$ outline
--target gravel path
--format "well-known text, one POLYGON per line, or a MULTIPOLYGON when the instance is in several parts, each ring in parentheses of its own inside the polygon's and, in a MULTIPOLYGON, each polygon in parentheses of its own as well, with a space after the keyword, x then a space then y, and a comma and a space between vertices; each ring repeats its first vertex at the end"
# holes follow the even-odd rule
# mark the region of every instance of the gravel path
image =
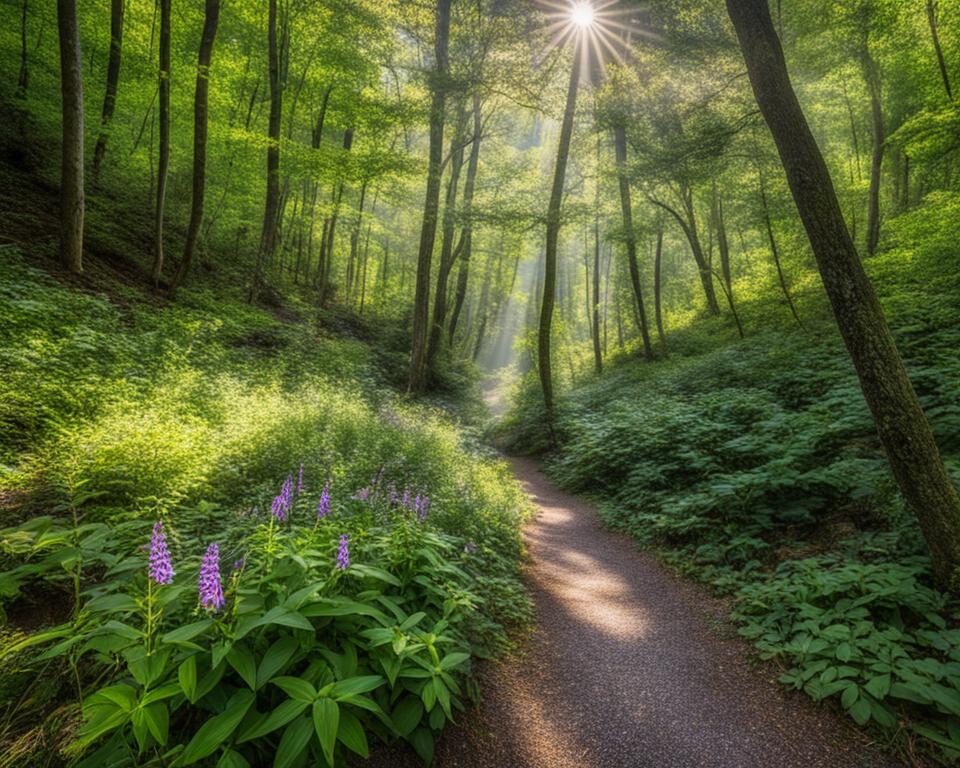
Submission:
POLYGON ((751 666, 746 645, 723 630, 721 606, 697 588, 673 578, 650 554, 639 551, 626 537, 601 529, 592 505, 557 490, 530 460, 516 459, 514 469, 541 511, 526 530, 533 562, 527 577, 537 609, 537 625, 523 653, 488 668, 482 687, 484 701, 479 710, 467 713, 439 744, 436 765, 442 768, 845 768, 900 765, 877 751, 844 719, 777 685, 772 669, 751 666))

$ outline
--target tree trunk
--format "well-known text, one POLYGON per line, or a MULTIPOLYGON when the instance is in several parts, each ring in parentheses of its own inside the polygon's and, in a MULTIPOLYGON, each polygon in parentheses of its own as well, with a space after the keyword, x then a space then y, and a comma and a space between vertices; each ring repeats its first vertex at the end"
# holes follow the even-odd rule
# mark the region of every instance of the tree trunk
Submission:
POLYGON ((264 266, 267 260, 272 257, 275 248, 277 235, 280 191, 279 183, 282 92, 277 30, 278 0, 268 0, 268 76, 270 103, 270 109, 268 127, 268 138, 265 205, 260 243, 258 249, 253 278, 247 299, 252 303, 256 300, 262 287, 264 266))
POLYGON ((435 35, 435 70, 432 77, 431 88, 432 92, 430 114, 429 164, 418 257, 413 319, 411 360, 408 383, 409 390, 416 392, 424 389, 429 318, 429 298, 432 258, 437 226, 441 177, 447 74, 451 0, 438 0, 437 7, 435 35))
POLYGON ((565 183, 565 175, 572 135, 582 53, 584 43, 582 31, 578 36, 574 51, 564 115, 562 123, 551 194, 547 214, 543 288, 538 337, 538 370, 549 427, 552 433, 554 404, 550 349, 552 320, 556 298, 558 241, 561 222, 561 208, 565 183))
POLYGON ((456 204, 460 177, 464 162, 464 139, 466 128, 466 114, 461 104, 455 133, 451 141, 451 171, 448 183, 442 222, 441 250, 434 296, 432 321, 428 337, 427 355, 425 364, 427 381, 433 377, 435 360, 443 341, 447 306, 447 288, 450 272, 463 245, 463 235, 455 251, 454 240, 456 217, 456 204))
MULTIPOLYGON (((341 179, 339 183, 335 194, 333 211, 329 221, 329 225, 326 229, 326 245, 321 248, 321 257, 322 267, 319 291, 320 302, 324 303, 328 297, 330 277, 332 272, 333 252, 335 241, 335 234, 345 186, 345 182, 341 179)), ((348 128, 344 134, 342 147, 345 152, 351 151, 354 135, 353 128, 348 128)))
POLYGON ((953 97, 952 88, 939 36, 937 16, 934 0, 927 0, 926 5, 927 16, 934 48, 942 80, 949 100, 953 102, 953 97))
POLYGON ((858 374, 863 394, 874 416, 880 438, 905 501, 917 517, 931 553, 935 577, 942 587, 955 588, 960 554, 960 498, 943 465, 934 437, 910 382, 877 297, 846 228, 831 177, 791 85, 782 49, 772 24, 767 0, 727 0, 728 11, 737 33, 756 99, 776 142, 797 207, 808 234, 837 323, 858 374))
POLYGON ((448 331, 448 343, 452 346, 467 291, 470 261, 472 256, 472 244, 473 224, 471 219, 472 207, 479 157, 482 128, 481 119, 481 102, 479 94, 474 94, 473 101, 473 140, 464 191, 464 211, 463 238, 454 304, 448 331))
POLYGON ((803 323, 800 319, 787 285, 785 275, 783 271, 778 248, 772 227, 771 219, 762 171, 758 171, 760 183, 760 192, 764 223, 767 235, 778 276, 779 283, 793 317, 797 324, 803 327, 803 323))
POLYGON ((62 105, 62 141, 60 235, 60 252, 63 265, 70 271, 78 274, 82 272, 82 256, 84 221, 84 143, 82 83, 82 67, 79 31, 76 8, 76 0, 58 0, 57 6, 60 58, 60 70, 62 105))
POLYGON ((208 99, 210 63, 217 29, 220 7, 220 0, 205 0, 205 17, 198 54, 198 67, 194 105, 194 147, 191 214, 186 239, 184 254, 171 286, 172 294, 179 287, 190 269, 203 218, 205 185, 206 150, 208 127, 208 99))
POLYGON ((871 171, 868 202, 867 237, 867 255, 872 255, 876 252, 880 233, 880 190, 883 158, 885 146, 885 135, 879 67, 869 49, 869 38, 864 31, 861 46, 861 61, 871 103, 872 150, 871 161, 871 171))
POLYGON ((663 322, 662 301, 662 262, 663 230, 662 221, 658 221, 655 260, 654 278, 655 318, 657 327, 658 337, 662 348, 666 350, 666 341, 663 322))
POLYGON ((625 234, 627 257, 633 291, 636 303, 645 359, 649 361, 654 357, 648 329, 637 256, 636 237, 632 219, 632 202, 629 182, 626 171, 627 149, 625 126, 619 125, 614 128, 615 147, 622 214, 625 234))
POLYGON ((93 182, 96 187, 99 176, 99 172, 106 150, 110 127, 115 107, 121 64, 124 17, 124 6, 125 0, 111 0, 111 38, 107 72, 106 89, 102 108, 100 132, 95 148, 92 169, 93 182))
POLYGON ((595 204, 594 219, 594 249, 593 272, 593 305, 592 309, 594 358, 596 374, 602 373, 603 361, 601 341, 600 296, 601 267, 600 212, 600 162, 601 140, 598 132, 597 141, 595 204))
POLYGON ((686 218, 674 208, 658 199, 650 198, 651 202, 671 214, 680 226, 688 241, 697 267, 707 304, 708 312, 713 315, 719 315, 720 311, 713 285, 713 276, 698 235, 692 190, 686 188, 682 193, 683 203, 686 214, 686 218))
POLYGON ((732 285, 732 279, 729 246, 725 225, 722 196, 718 193, 714 182, 712 212, 717 235, 717 240, 721 263, 721 284, 730 309, 737 326, 739 337, 744 339, 744 332, 740 317, 736 309, 732 285))
POLYGON ((21 41, 20 62, 17 85, 16 96, 22 99, 26 99, 29 80, 29 70, 27 29, 28 23, 29 0, 22 0, 21 13, 21 22, 20 35, 21 41))
POLYGON ((163 238, 164 211, 170 152, 170 46, 171 0, 159 0, 160 8, 159 63, 158 75, 159 105, 159 151, 154 230, 154 258, 151 276, 151 281, 155 288, 159 287, 164 263, 163 238))
POLYGON ((363 215, 366 196, 367 182, 365 179, 361 185, 358 206, 358 212, 351 229, 350 242, 350 252, 346 278, 346 291, 348 300, 352 297, 355 277, 359 269, 359 241, 362 228, 363 215))

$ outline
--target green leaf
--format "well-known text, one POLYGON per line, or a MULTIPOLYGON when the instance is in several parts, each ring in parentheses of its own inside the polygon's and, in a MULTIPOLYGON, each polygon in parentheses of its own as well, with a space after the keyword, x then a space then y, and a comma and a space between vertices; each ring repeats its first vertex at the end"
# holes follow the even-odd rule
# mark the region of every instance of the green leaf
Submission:
POLYGON ((362 676, 349 678, 336 683, 329 694, 334 698, 339 700, 344 699, 373 690, 381 686, 384 682, 384 677, 378 676, 362 676))
POLYGON ((277 606, 266 613, 253 624, 253 628, 266 625, 273 624, 308 630, 313 631, 314 627, 301 613, 290 610, 282 606, 277 606))
POLYGON ((244 690, 240 690, 233 695, 222 713, 213 717, 203 724, 187 745, 182 755, 181 760, 182 765, 189 765, 210 755, 229 738, 241 721, 253 703, 255 698, 252 692, 244 690))
POLYGON ((470 659, 470 654, 463 652, 456 652, 447 655, 441 660, 440 665, 442 670, 449 670, 470 659))
POLYGON ((177 695, 181 693, 181 686, 177 683, 169 683, 158 688, 151 690, 145 694, 140 702, 141 706, 147 706, 154 703, 177 695))
POLYGON ((881 700, 889 693, 891 686, 891 678, 890 674, 884 674, 870 679, 864 687, 866 691, 876 698, 881 700))
POLYGON ((863 726, 869 721, 871 714, 871 709, 869 701, 861 697, 854 703, 848 711, 853 718, 859 725, 863 726))
POLYGON ((168 736, 169 724, 169 713, 165 704, 161 702, 148 706, 141 710, 147 726, 150 732, 156 740, 161 746, 166 745, 168 736))
POLYGON ((309 703, 294 699, 287 699, 274 709, 256 725, 248 730, 238 734, 238 744, 254 739, 259 738, 285 725, 298 716, 305 710, 309 703))
POLYGON ((404 737, 408 736, 419 724, 423 716, 424 710, 423 704, 420 698, 411 695, 407 695, 398 703, 391 714, 391 718, 396 728, 397 734, 404 737))
POLYGON ((858 699, 859 697, 859 689, 858 685, 854 683, 850 683, 844 691, 841 697, 841 703, 844 709, 849 710, 858 699))
POLYGON ((364 728, 357 717, 345 710, 341 710, 337 738, 349 749, 365 758, 369 757, 369 747, 364 728))
POLYGON ((420 727, 415 730, 408 739, 423 762, 427 765, 431 765, 433 761, 434 751, 434 738, 432 733, 428 728, 420 727))
POLYGON ((195 655, 191 655, 182 662, 178 670, 178 680, 184 694, 191 703, 195 703, 197 699, 196 693, 197 677, 197 663, 195 655))
POLYGON ((289 676, 283 676, 272 679, 272 683, 280 688, 292 698, 302 702, 309 703, 313 702, 317 697, 317 692, 313 685, 303 679, 289 676))
POLYGON ((329 765, 334 766, 334 749, 339 727, 340 710, 336 702, 328 698, 322 698, 315 701, 312 709, 314 727, 324 755, 329 765))
POLYGON ((224 751, 216 765, 216 768, 249 768, 249 762, 239 753, 231 749, 228 749, 224 751))
POLYGON ((276 673, 284 668, 293 656, 299 646, 299 642, 295 638, 289 637, 282 637, 273 643, 261 660, 256 677, 256 689, 262 688, 276 673))
POLYGON ((256 661, 249 649, 242 645, 234 645, 227 654, 226 658, 228 662, 236 671, 252 690, 256 690, 257 674, 256 661))
POLYGON ((357 574, 361 576, 373 578, 398 587, 402 585, 401 581, 396 577, 384 570, 376 567, 360 564, 350 565, 348 572, 357 574))
POLYGON ((187 643, 207 630, 213 625, 212 619, 205 619, 201 621, 186 625, 163 635, 161 639, 164 643, 176 644, 187 643))
POLYGON ((85 604, 85 608, 92 612, 130 612, 138 610, 137 602, 130 596, 125 594, 109 594, 94 599, 85 604))
POLYGON ((310 719, 306 717, 302 717, 293 721, 286 729, 279 743, 273 764, 274 768, 288 768, 296 763, 307 747, 313 735, 310 719))

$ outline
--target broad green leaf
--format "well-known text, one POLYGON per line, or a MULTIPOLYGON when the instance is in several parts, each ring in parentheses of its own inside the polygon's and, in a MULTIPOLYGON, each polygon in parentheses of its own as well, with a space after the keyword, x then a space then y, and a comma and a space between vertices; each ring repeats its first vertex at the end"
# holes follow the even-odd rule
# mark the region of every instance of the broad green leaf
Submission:
POLYGON ((240 690, 231 697, 224 711, 205 722, 195 734, 186 747, 181 758, 182 765, 190 765, 210 755, 230 737, 245 715, 254 701, 254 695, 251 691, 240 690))
POLYGON ((349 749, 365 758, 369 757, 369 748, 364 728, 357 717, 345 710, 341 710, 337 738, 349 749))
POLYGON ((224 751, 216 765, 216 768, 250 768, 249 762, 239 753, 232 749, 228 749, 224 751))
POLYGON ((226 658, 228 662, 236 671, 252 690, 256 690, 257 674, 256 662, 250 650, 243 645, 234 645, 227 654, 226 658))
POLYGON ((418 727, 408 738, 408 740, 414 748, 420 758, 427 765, 431 765, 433 761, 434 751, 434 738, 432 733, 428 728, 422 727, 418 727))
POLYGON ((361 676, 350 678, 337 682, 333 687, 330 693, 331 696, 339 700, 344 699, 373 690, 379 687, 383 684, 384 680, 383 676, 361 676))
POLYGON ((411 695, 405 695, 392 711, 391 718, 396 728, 397 734, 404 737, 408 736, 419 724, 423 716, 424 710, 423 704, 419 697, 411 695))
POLYGON ((455 652, 447 655, 441 660, 440 665, 441 669, 448 670, 457 666, 470 659, 470 654, 463 652, 455 652))
POLYGON ((313 729, 309 718, 304 716, 295 720, 288 725, 280 741, 273 763, 274 768, 288 768, 297 763, 313 736, 313 729))
POLYGON ((186 625, 163 635, 161 639, 164 643, 176 644, 187 643, 203 633, 213 625, 212 619, 203 619, 205 620, 186 625))
POLYGON ((317 692, 313 685, 303 679, 289 676, 283 676, 281 677, 273 678, 271 682, 285 692, 288 696, 299 701, 309 703, 314 701, 317 697, 317 692))
POLYGON ((294 699, 288 699, 280 704, 256 725, 248 730, 238 734, 238 743, 242 743, 265 735, 285 725, 298 716, 305 710, 310 703, 294 699))
POLYGON ((195 703, 197 699, 197 661, 195 655, 191 655, 182 662, 178 670, 178 678, 180 686, 184 694, 191 703, 195 703))
POLYGON ((298 641, 291 637, 282 637, 273 643, 261 660, 256 677, 256 688, 260 689, 264 685, 279 671, 283 669, 293 656, 299 646, 298 641))
POLYGON ((329 765, 334 766, 334 749, 339 727, 340 712, 338 704, 329 698, 321 698, 314 702, 312 711, 314 727, 324 755, 329 765))

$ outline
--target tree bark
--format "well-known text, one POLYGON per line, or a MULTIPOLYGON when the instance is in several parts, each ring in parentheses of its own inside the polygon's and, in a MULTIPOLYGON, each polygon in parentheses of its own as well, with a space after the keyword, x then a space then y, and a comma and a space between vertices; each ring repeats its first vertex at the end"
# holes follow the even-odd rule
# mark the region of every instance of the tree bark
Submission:
POLYGON ((729 246, 725 224, 722 196, 718 193, 714 182, 712 212, 716 232, 721 264, 721 285, 737 327, 740 339, 744 338, 744 331, 740 317, 736 309, 732 285, 732 277, 729 246))
POLYGON ((171 0, 160 0, 159 67, 158 71, 159 109, 159 151, 154 230, 154 258, 151 276, 151 281, 155 288, 159 287, 164 263, 163 238, 164 211, 170 152, 170 50, 171 0))
POLYGON ((194 105, 194 147, 191 212, 183 256, 171 286, 171 293, 175 293, 190 269, 203 218, 206 174, 206 151, 208 128, 208 100, 210 63, 217 29, 220 9, 220 0, 205 0, 205 17, 198 54, 198 66, 194 105))
POLYGON ((413 321, 411 358, 408 385, 410 391, 417 392, 424 389, 429 318, 429 298, 432 258, 437 226, 440 189, 448 62, 448 50, 451 8, 451 0, 438 0, 435 31, 435 68, 432 75, 431 92, 429 155, 429 165, 418 255, 413 321))
POLYGON ((629 182, 626 169, 627 147, 625 126, 619 125, 614 128, 615 147, 622 215, 625 233, 626 249, 632 287, 636 303, 645 359, 652 361, 654 356, 650 339, 637 257, 636 238, 632 217, 632 202, 629 182))
POLYGON ((107 72, 106 89, 102 109, 100 131, 95 148, 92 169, 93 182, 96 186, 99 177, 99 173, 106 150, 110 125, 114 113, 121 66, 125 0, 111 0, 111 38, 107 72))
POLYGON ((427 355, 425 364, 427 382, 431 380, 435 372, 434 363, 443 341, 447 307, 447 288, 452 267, 463 245, 463 235, 455 250, 454 243, 456 216, 456 205, 460 177, 464 163, 464 141, 466 129, 466 115, 461 103, 456 130, 451 141, 451 171, 448 183, 442 222, 441 249, 434 295, 432 320, 428 338, 427 355))
POLYGON ((773 230, 772 224, 762 171, 759 171, 760 193, 764 224, 778 276, 779 283, 793 317, 798 325, 803 326, 789 291, 779 255, 779 251, 773 230))
POLYGON ((601 138, 598 132, 596 151, 596 172, 594 209, 594 239, 592 325, 595 369, 597 374, 602 373, 603 363, 603 352, 601 342, 600 295, 601 268, 600 211, 600 178, 601 138))
POLYGON ((941 77, 949 100, 953 101, 953 95, 951 83, 939 36, 938 25, 935 4, 934 0, 927 0, 926 5, 926 9, 929 27, 941 77))
POLYGON ((907 505, 917 517, 931 553, 935 577, 941 586, 955 589, 960 553, 960 498, 945 469, 934 437, 909 379, 876 295, 845 224, 830 175, 792 87, 780 43, 773 26, 766 0, 727 0, 727 9, 736 30, 758 105, 775 139, 791 190, 809 237, 837 323, 858 374, 863 394, 872 412, 892 470, 907 505))
POLYGON ((868 200, 867 237, 867 255, 873 255, 877 249, 880 233, 880 190, 883 158, 885 147, 885 130, 882 106, 881 82, 878 64, 870 52, 868 35, 864 31, 861 44, 861 61, 865 80, 870 98, 872 139, 871 170, 868 200))
POLYGON ((658 221, 655 260, 654 278, 655 318, 659 340, 662 348, 666 350, 666 340, 663 323, 662 300, 662 264, 663 228, 662 221, 658 221))
POLYGON ((82 272, 82 257, 85 201, 84 196, 84 144, 82 78, 80 39, 75 0, 58 0, 57 6, 60 59, 60 69, 62 108, 62 149, 60 210, 60 254, 63 265, 70 271, 78 274, 82 272))
POLYGON ((258 249, 253 278, 247 299, 252 303, 256 300, 262 287, 264 276, 264 266, 267 260, 272 257, 276 244, 278 224, 279 204, 280 139, 282 107, 282 90, 277 29, 278 0, 268 0, 268 78, 270 102, 270 109, 268 125, 268 138, 265 205, 260 243, 258 249))
POLYGON ((459 258, 460 260, 455 298, 448 331, 448 343, 452 346, 467 290, 472 249, 473 222, 471 218, 476 176, 478 169, 480 146, 482 137, 481 108, 480 96, 477 92, 473 98, 473 140, 464 191, 464 207, 463 244, 459 258))
POLYGON ((538 336, 538 370, 548 422, 548 429, 553 430, 554 403, 550 348, 552 320, 556 298, 558 241, 561 222, 561 208, 565 183, 565 175, 572 135, 577 93, 581 66, 581 55, 585 42, 581 31, 578 36, 573 55, 573 59, 550 199, 547 213, 543 287, 538 336))
MULTIPOLYGON (((333 252, 335 241, 335 235, 345 187, 345 182, 341 179, 338 184, 334 198, 334 206, 332 214, 329 220, 329 225, 326 229, 326 244, 321 249, 321 261, 322 265, 319 293, 320 302, 324 303, 328 297, 330 278, 332 272, 333 252)), ((354 135, 353 129, 349 128, 344 133, 342 148, 345 152, 349 152, 352 147, 354 135)))
POLYGON ((697 267, 707 304, 708 312, 713 315, 719 315, 720 311, 713 285, 713 276, 698 235, 692 190, 686 189, 681 192, 686 216, 682 215, 676 209, 660 200, 649 198, 652 203, 671 214, 678 223, 687 239, 697 267))

